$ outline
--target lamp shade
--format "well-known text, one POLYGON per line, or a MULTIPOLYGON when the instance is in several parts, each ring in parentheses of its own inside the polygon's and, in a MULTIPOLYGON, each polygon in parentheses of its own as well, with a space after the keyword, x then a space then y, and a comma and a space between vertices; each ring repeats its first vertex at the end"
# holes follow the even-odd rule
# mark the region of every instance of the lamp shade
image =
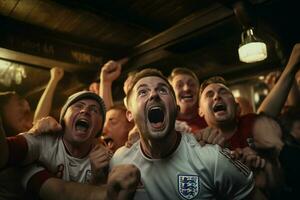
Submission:
POLYGON ((241 43, 239 48, 238 51, 240 61, 247 63, 251 63, 261 61, 267 58, 267 49, 266 44, 255 37, 253 33, 253 28, 249 29, 245 32, 242 33, 241 39, 241 43))

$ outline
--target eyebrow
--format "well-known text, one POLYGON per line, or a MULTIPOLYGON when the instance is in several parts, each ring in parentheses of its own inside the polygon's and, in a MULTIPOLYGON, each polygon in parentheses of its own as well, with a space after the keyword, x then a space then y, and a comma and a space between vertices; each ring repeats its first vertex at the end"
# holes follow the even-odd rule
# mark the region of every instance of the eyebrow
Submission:
MULTIPOLYGON (((167 84, 165 83, 159 83, 158 82, 157 87, 165 87, 169 88, 167 84)), ((138 90, 142 87, 146 87, 149 85, 145 84, 142 84, 138 86, 137 89, 138 90)))
MULTIPOLYGON (((94 104, 89 104, 88 107, 96 107, 100 109, 100 106, 97 104, 96 104, 92 103, 94 104)), ((87 103, 83 102, 85 101, 80 100, 74 103, 74 104, 78 103, 79 104, 87 105, 87 103)))
POLYGON ((140 89, 138 88, 149 86, 146 84, 142 84, 138 86, 137 89, 138 90, 140 89))
MULTIPOLYGON (((218 93, 222 91, 226 91, 229 92, 231 91, 226 87, 222 87, 218 89, 217 92, 218 93)), ((214 91, 211 89, 207 91, 206 90, 205 95, 214 91)))
POLYGON ((165 83, 158 83, 159 88, 160 87, 164 86, 169 88, 167 84, 165 83))

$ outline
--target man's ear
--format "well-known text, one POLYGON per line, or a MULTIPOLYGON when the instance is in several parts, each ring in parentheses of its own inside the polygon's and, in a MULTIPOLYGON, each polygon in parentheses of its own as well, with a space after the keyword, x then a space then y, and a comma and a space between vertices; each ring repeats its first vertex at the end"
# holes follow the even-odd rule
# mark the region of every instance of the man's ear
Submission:
POLYGON ((198 115, 199 113, 200 117, 204 117, 204 113, 203 113, 201 108, 200 107, 199 105, 198 110, 198 115))
POLYGON ((180 111, 180 106, 178 105, 176 105, 177 109, 177 113, 181 112, 180 111))
POLYGON ((127 110, 126 113, 126 117, 129 122, 133 122, 133 117, 131 111, 127 110))

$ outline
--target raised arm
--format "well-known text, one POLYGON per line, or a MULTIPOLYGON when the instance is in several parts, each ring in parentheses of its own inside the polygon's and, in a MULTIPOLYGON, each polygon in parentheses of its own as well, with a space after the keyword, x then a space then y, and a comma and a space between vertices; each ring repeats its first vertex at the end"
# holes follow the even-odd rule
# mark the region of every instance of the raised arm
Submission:
POLYGON ((121 72, 122 65, 126 63, 128 60, 129 59, 125 58, 118 61, 109 60, 101 69, 100 78, 100 82, 99 93, 100 97, 104 100, 107 110, 113 106, 112 89, 112 85, 113 81, 117 79, 120 76, 121 72))
POLYGON ((49 115, 51 109, 54 93, 58 83, 62 78, 64 74, 64 70, 60 68, 56 67, 55 67, 50 70, 51 76, 49 81, 44 92, 43 93, 38 103, 37 107, 35 111, 34 118, 34 123, 38 120, 49 115))
POLYGON ((288 96, 290 90, 295 79, 295 75, 299 67, 300 61, 300 43, 299 43, 294 46, 294 47, 290 56, 288 63, 285 68, 276 84, 275 85, 271 90, 260 106, 258 110, 258 113, 262 113, 262 112, 272 117, 277 117, 281 110, 288 96))

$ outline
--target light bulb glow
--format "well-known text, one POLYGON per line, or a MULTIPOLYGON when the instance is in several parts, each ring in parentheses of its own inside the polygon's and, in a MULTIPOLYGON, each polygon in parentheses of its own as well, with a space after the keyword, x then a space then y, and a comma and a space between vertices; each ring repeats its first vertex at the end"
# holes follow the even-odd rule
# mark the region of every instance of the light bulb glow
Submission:
POLYGON ((267 58, 267 51, 266 44, 262 42, 253 42, 242 45, 238 50, 239 56, 240 61, 247 63, 251 63, 259 61, 261 61, 267 58))

